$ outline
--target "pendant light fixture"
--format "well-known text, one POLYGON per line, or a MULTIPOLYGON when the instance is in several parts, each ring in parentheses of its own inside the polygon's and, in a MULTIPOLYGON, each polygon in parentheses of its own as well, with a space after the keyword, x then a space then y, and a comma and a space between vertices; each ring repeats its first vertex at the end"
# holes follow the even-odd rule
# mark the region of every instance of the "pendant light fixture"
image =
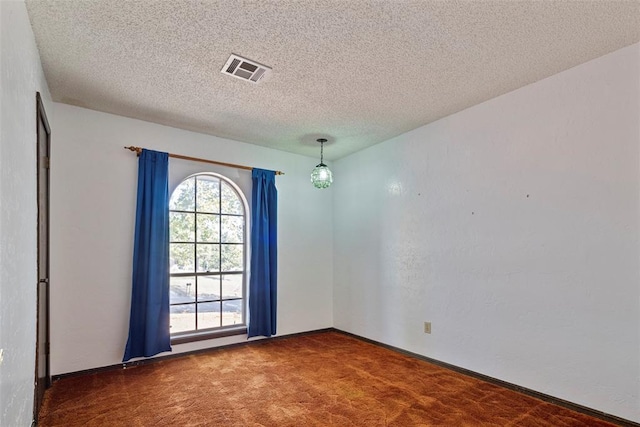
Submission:
POLYGON ((333 180, 332 173, 330 169, 323 162, 323 144, 328 141, 324 138, 316 139, 321 145, 321 157, 320 162, 313 170, 311 174, 311 181, 315 187, 320 189, 327 188, 332 184, 333 180))

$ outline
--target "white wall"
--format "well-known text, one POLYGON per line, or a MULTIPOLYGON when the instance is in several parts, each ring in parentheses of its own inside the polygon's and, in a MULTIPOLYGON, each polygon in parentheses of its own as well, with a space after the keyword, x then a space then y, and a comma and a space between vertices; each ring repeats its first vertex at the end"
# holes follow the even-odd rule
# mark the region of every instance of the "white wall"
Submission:
POLYGON ((334 167, 339 178, 334 185, 334 323, 337 328, 625 418, 640 422, 640 286, 639 241, 640 45, 636 44, 448 117, 335 162, 334 167), (423 321, 432 321, 432 335, 423 334, 423 321))
MULTIPOLYGON (((132 252, 137 174, 137 157, 123 147, 129 145, 234 163, 284 171, 285 175, 276 177, 279 200, 279 243, 278 336, 332 326, 332 197, 331 192, 314 189, 308 179, 316 159, 159 125, 56 103, 55 140, 52 149, 52 191, 51 350, 52 375, 121 363, 127 337, 130 305, 132 252)), ((195 163, 190 165, 170 159, 172 177, 179 168, 185 176, 198 171, 220 172, 243 185, 250 172, 195 163)), ((246 341, 245 335, 173 346, 173 353, 246 341)))
POLYGON ((36 127, 36 92, 40 91, 47 111, 51 117, 50 99, 24 2, 2 0, 0 4, 0 277, 0 347, 4 352, 4 360, 0 365, 0 426, 30 426, 32 421, 35 371, 37 257, 36 127))

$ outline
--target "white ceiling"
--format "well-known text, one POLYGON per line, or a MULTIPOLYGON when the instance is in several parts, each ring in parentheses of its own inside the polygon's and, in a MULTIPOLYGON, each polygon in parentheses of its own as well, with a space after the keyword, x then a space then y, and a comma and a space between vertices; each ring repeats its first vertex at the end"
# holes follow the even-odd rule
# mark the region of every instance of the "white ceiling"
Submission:
POLYGON ((640 41, 640 1, 556 1, 310 0, 306 1, 240 0, 210 1, 158 0, 26 1, 49 87, 55 101, 316 157, 319 153, 316 137, 327 137, 326 158, 338 158, 636 42, 640 41), (257 85, 219 73, 231 52, 274 68, 270 76, 257 85))

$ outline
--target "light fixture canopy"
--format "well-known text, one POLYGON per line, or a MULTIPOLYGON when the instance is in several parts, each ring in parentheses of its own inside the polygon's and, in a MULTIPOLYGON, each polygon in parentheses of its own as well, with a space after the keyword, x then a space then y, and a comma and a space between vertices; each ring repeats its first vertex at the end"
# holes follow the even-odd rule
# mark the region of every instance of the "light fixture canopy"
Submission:
POLYGON ((332 172, 323 162, 323 144, 328 141, 324 138, 320 138, 316 140, 321 144, 321 160, 319 164, 314 168, 311 174, 311 181, 316 188, 322 189, 327 188, 332 184, 333 180, 332 172))

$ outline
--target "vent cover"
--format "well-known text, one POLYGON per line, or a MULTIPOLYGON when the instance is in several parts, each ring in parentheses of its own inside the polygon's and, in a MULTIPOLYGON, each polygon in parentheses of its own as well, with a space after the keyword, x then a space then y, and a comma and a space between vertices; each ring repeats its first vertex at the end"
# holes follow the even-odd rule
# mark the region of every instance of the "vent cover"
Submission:
POLYGON ((263 65, 256 62, 239 56, 232 53, 231 55, 224 65, 221 71, 223 73, 256 84, 264 77, 270 73, 271 68, 263 65))

